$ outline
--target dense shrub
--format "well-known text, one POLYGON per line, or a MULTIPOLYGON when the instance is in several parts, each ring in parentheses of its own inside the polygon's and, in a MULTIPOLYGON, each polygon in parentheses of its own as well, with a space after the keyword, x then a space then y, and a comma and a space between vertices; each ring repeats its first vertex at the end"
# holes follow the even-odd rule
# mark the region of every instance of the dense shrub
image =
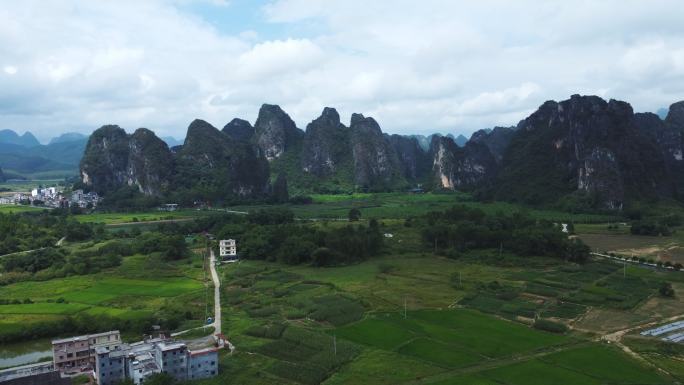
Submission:
POLYGON ((672 234, 672 232, 668 226, 664 224, 658 222, 648 221, 636 221, 632 223, 630 230, 631 234, 637 235, 664 236, 668 236, 672 234))
POLYGON ((261 338, 274 339, 280 338, 285 328, 285 324, 275 323, 277 324, 272 324, 253 326, 247 329, 245 332, 248 335, 261 338))
POLYGON ((554 333, 564 333, 568 330, 567 326, 561 323, 556 322, 544 319, 536 319, 533 325, 534 328, 554 333))
POLYGON ((498 214, 488 215, 481 210, 462 206, 455 206, 450 209, 440 212, 430 212, 420 218, 422 239, 427 247, 436 251, 449 253, 460 252, 475 249, 497 249, 514 253, 521 256, 547 256, 565 259, 576 262, 584 262, 589 258, 590 249, 578 239, 570 239, 553 223, 535 220, 529 216, 518 213, 511 215, 498 214))

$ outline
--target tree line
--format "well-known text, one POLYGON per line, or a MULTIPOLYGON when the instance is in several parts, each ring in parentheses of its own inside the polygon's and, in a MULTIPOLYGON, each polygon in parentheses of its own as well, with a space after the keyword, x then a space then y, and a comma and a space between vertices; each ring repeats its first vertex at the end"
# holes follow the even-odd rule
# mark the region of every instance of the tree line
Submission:
POLYGON ((420 228, 421 236, 425 247, 435 252, 440 252, 455 256, 470 250, 481 249, 497 249, 523 256, 547 256, 580 263, 585 262, 589 257, 590 249, 581 240, 569 238, 567 233, 562 232, 559 224, 535 219, 522 213, 505 214, 499 213, 488 215, 482 210, 461 205, 439 212, 430 212, 422 216, 407 221, 407 225, 414 225, 420 228))

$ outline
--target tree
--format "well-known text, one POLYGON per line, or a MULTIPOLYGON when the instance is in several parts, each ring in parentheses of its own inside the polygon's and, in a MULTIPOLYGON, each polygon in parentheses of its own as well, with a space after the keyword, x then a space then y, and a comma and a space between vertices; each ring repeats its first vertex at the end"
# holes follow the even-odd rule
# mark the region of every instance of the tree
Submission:
POLYGON ((334 252, 328 248, 322 247, 315 250, 312 254, 312 265, 318 267, 322 267, 331 266, 336 263, 336 257, 334 252))
POLYGON ((289 198, 288 190, 287 181, 285 174, 281 172, 276 179, 273 185, 273 189, 272 196, 274 203, 284 203, 288 202, 289 198))
POLYGON ((350 222, 359 221, 360 217, 361 219, 361 214, 360 210, 356 208, 352 208, 350 211, 349 209, 348 218, 350 222))
POLYGON ((287 264, 294 265, 302 263, 306 263, 310 261, 312 252, 316 249, 316 245, 312 242, 303 237, 296 236, 292 236, 287 238, 279 248, 278 257, 279 259, 287 264))
POLYGON ((590 247, 585 244, 578 239, 574 239, 569 242, 567 249, 567 254, 568 260, 578 263, 582 263, 586 262, 589 258, 591 250, 590 247))
POLYGON ((661 296, 671 298, 675 297, 675 293, 671 283, 667 282, 662 282, 659 288, 659 292, 661 296))

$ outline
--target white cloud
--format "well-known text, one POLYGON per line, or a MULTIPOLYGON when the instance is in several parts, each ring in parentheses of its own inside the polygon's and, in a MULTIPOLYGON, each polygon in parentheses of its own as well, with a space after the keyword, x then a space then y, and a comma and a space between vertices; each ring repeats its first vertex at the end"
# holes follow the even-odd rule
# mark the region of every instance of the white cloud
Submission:
POLYGON ((237 75, 238 75, 237 81, 251 80, 254 79, 263 81, 265 77, 269 77, 275 74, 290 73, 290 74, 309 70, 318 64, 324 57, 322 50, 315 44, 308 40, 302 40, 289 39, 285 40, 268 41, 257 44, 248 51, 240 55, 238 59, 237 75))
POLYGON ((574 93, 589 93, 630 101, 637 110, 656 110, 684 97, 684 27, 676 10, 680 5, 678 0, 620 0, 559 2, 489 0, 463 2, 392 0, 281 0, 255 6, 250 12, 261 13, 263 21, 231 36, 187 10, 197 3, 208 4, 238 20, 241 16, 232 2, 217 0, 164 0, 101 2, 29 0, 4 4, 0 11, 0 57, 4 58, 0 81, 0 128, 33 131, 44 139, 60 131, 90 131, 104 124, 115 123, 130 129, 145 125, 163 135, 183 136, 190 120, 201 117, 220 127, 235 116, 254 121, 261 102, 280 104, 303 129, 326 106, 337 107, 346 122, 352 111, 374 116, 386 131, 397 133, 434 132, 468 133, 483 127, 515 124, 547 99, 563 99, 574 93))

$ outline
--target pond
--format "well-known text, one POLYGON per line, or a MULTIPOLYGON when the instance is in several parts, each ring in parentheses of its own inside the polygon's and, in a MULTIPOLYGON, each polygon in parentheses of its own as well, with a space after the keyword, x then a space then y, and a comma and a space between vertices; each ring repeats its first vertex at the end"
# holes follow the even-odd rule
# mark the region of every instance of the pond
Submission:
POLYGON ((51 339, 41 339, 33 341, 7 344, 0 344, 0 369, 10 367, 28 364, 38 362, 52 357, 51 343, 51 339))

